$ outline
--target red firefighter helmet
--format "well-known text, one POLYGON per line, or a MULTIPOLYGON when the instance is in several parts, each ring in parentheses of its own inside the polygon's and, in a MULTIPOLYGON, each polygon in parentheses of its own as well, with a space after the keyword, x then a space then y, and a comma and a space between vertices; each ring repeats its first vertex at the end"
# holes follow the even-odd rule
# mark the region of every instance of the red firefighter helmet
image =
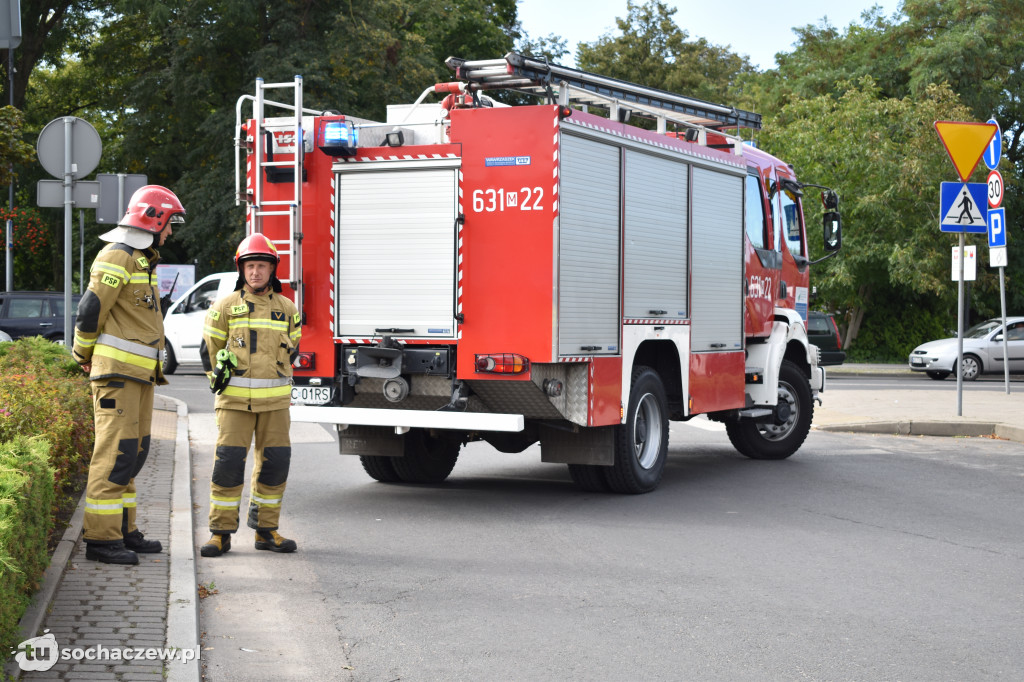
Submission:
POLYGON ((263 233, 254 233, 242 241, 236 250, 234 261, 237 267, 247 260, 262 260, 275 264, 279 263, 279 258, 277 250, 269 239, 263 233))
POLYGON ((165 187, 157 185, 147 185, 140 188, 132 195, 125 213, 118 225, 139 229, 148 232, 157 234, 161 232, 169 221, 182 222, 186 211, 175 194, 165 187))
POLYGON ((282 284, 276 275, 276 267, 280 260, 277 250, 269 238, 261 233, 255 233, 242 240, 237 249, 234 260, 239 276, 236 282, 235 291, 243 288, 245 281, 243 269, 245 261, 256 260, 270 262, 274 267, 269 284, 275 293, 282 293, 282 284))

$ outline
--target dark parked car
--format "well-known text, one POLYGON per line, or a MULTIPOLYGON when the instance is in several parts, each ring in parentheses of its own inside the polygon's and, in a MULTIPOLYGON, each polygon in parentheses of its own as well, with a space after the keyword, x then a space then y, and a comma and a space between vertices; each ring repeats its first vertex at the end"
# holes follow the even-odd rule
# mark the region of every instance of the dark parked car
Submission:
MULTIPOLYGON (((51 341, 63 343, 65 338, 64 325, 64 293, 52 291, 16 291, 0 293, 0 328, 14 339, 29 336, 42 336, 51 341)), ((78 301, 82 297, 78 294, 72 294, 73 308, 71 322, 74 326, 78 301)))
POLYGON ((808 315, 807 324, 807 333, 809 342, 817 346, 821 352, 820 365, 841 365, 845 360, 846 354, 842 349, 837 325, 832 314, 814 311, 810 311, 808 315))

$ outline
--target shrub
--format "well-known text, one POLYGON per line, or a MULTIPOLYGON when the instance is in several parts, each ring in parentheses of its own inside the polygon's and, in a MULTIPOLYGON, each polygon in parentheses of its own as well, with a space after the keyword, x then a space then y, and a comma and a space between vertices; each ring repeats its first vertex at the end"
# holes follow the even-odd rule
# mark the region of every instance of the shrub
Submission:
POLYGON ((0 344, 0 444, 25 434, 37 434, 50 443, 50 462, 54 469, 55 505, 60 505, 87 472, 94 436, 91 395, 88 378, 77 365, 65 347, 37 336, 0 344))
POLYGON ((51 512, 54 502, 54 472, 48 461, 50 446, 46 439, 40 436, 29 438, 21 436, 0 445, 0 650, 6 655, 18 642, 18 624, 49 562, 48 536, 53 524, 51 512))

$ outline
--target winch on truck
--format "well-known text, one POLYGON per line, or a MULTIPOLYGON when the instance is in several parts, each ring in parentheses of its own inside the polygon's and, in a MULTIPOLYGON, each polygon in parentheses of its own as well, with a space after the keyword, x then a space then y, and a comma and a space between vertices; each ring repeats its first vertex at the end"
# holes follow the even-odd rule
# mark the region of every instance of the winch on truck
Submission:
POLYGON ((384 482, 440 482, 450 474, 463 444, 482 439, 501 452, 519 452, 539 441, 542 462, 567 463, 574 483, 586 490, 641 494, 657 488, 665 466, 670 422, 704 415, 722 423, 739 452, 755 459, 785 459, 801 446, 811 426, 814 402, 825 388, 825 372, 806 336, 810 259, 803 207, 806 187, 822 189, 824 248, 830 257, 841 247, 838 195, 828 188, 800 183, 789 165, 741 140, 739 129, 761 127, 759 115, 509 53, 504 58, 484 61, 447 60, 457 80, 432 86, 413 104, 387 106, 387 122, 375 122, 303 108, 301 76, 285 84, 257 81, 256 94, 238 100, 237 201, 246 207, 247 231, 266 233, 280 250, 279 271, 304 318, 302 353, 296 364, 292 419, 337 425, 341 453, 358 455, 369 476, 384 482), (537 95, 540 103, 507 107, 484 93, 502 89, 537 95), (263 94, 271 89, 292 91, 293 103, 271 102, 263 94), (243 121, 242 108, 251 100, 253 116, 243 121), (440 103, 424 103, 431 92, 444 97, 440 103), (287 115, 266 117, 268 107, 287 115), (645 129, 626 121, 649 121, 645 129))

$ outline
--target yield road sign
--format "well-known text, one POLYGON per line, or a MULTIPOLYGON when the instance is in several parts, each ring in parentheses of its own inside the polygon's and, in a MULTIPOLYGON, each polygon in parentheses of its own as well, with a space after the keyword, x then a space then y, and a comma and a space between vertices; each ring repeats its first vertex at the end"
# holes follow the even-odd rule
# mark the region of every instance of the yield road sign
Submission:
POLYGON ((943 182, 941 186, 940 199, 940 231, 945 232, 958 232, 983 234, 987 233, 987 201, 988 185, 984 183, 965 183, 943 182))
POLYGON ((1003 179, 999 170, 992 170, 989 174, 987 179, 988 189, 988 204, 990 209, 999 208, 1003 199, 1004 189, 1003 179))
POLYGON ((987 216, 988 244, 990 248, 1000 248, 1006 246, 1005 213, 1005 208, 989 209, 987 216))
POLYGON ((936 121, 934 125, 954 165, 961 180, 966 182, 978 163, 993 137, 998 130, 998 126, 990 123, 955 122, 947 121, 936 121))
POLYGON ((997 169, 1001 158, 1001 131, 996 120, 992 118, 987 122, 996 126, 996 131, 994 136, 985 151, 983 157, 987 167, 991 170, 997 169))

